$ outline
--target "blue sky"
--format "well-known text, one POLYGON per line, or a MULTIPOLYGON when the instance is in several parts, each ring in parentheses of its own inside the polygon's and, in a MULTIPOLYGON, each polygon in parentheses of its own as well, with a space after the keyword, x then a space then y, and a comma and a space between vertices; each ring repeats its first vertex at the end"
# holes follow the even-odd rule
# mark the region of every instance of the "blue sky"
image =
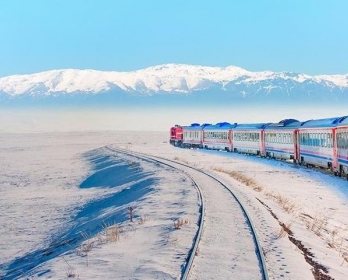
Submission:
POLYGON ((0 10, 0 77, 16 74, 27 74, 49 70, 66 68, 129 71, 166 63, 180 63, 222 67, 230 65, 235 65, 251 71, 261 71, 265 70, 301 72, 309 74, 348 74, 348 0, 325 0, 242 0, 238 1, 226 0, 203 1, 191 0, 122 0, 2 0, 0 10))

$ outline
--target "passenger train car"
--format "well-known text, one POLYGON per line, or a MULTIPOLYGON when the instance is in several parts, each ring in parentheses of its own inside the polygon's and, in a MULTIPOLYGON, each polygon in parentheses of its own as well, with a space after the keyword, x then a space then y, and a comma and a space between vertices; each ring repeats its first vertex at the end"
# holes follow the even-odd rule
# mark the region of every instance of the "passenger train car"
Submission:
POLYGON ((227 122, 223 122, 213 125, 209 125, 205 126, 203 134, 203 139, 202 144, 204 148, 209 149, 214 149, 221 150, 232 151, 232 128, 236 128, 236 124, 231 124, 227 122))
POLYGON ((176 146, 191 148, 200 148, 222 150, 241 153, 251 154, 278 159, 291 160, 296 163, 308 166, 315 166, 331 170, 335 175, 344 176, 348 179, 348 116, 341 117, 311 120, 303 122, 293 119, 287 119, 283 120, 278 123, 232 124, 225 122, 218 123, 214 125, 210 124, 202 124, 194 123, 189 126, 175 126, 170 129, 170 143, 176 146))
POLYGON ((238 124, 233 130, 233 151, 236 152, 265 156, 265 150, 264 133, 264 129, 270 124, 266 123, 257 123, 255 124, 238 124))
POLYGON ((270 124, 265 127, 265 148, 266 156, 268 157, 287 160, 292 160, 297 163, 299 156, 297 151, 298 143, 298 129, 301 124, 298 120, 292 119, 285 119, 278 123, 274 123, 270 124))
POLYGON ((326 119, 310 120, 302 124, 299 129, 299 136, 300 142, 299 149, 300 163, 310 164, 317 166, 334 170, 337 170, 337 155, 336 142, 334 138, 336 128, 340 118, 328 118, 326 119))
POLYGON ((207 126, 212 125, 210 124, 203 124, 201 125, 197 123, 193 123, 189 126, 183 126, 183 137, 182 146, 185 147, 199 148, 203 148, 203 129, 207 126))
POLYGON ((338 171, 340 176, 347 176, 347 181, 348 179, 348 117, 344 117, 346 118, 341 119, 337 127, 336 133, 337 145, 337 157, 338 171))

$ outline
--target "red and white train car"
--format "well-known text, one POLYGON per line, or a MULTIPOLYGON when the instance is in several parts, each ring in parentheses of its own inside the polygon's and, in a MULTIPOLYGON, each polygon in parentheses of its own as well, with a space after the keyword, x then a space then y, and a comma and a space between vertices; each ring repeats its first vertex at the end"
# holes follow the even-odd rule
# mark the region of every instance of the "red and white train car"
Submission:
POLYGON ((298 155, 297 151, 298 147, 297 134, 298 136, 298 129, 302 123, 297 120, 293 119, 286 119, 276 123, 268 125, 265 129, 265 144, 266 156, 272 158, 288 160, 293 160, 294 162, 298 162, 298 155))
POLYGON ((203 147, 207 149, 224 150, 228 151, 232 151, 232 129, 237 125, 235 124, 231 124, 227 122, 222 122, 214 125, 210 125, 206 126, 205 127, 203 131, 203 147))
POLYGON ((201 125, 197 123, 193 123, 189 126, 183 126, 183 140, 182 145, 183 147, 194 148, 202 148, 203 146, 203 128, 211 124, 203 124, 201 125))
POLYGON ((337 144, 337 152, 338 172, 339 176, 346 176, 346 177, 348 181, 348 116, 344 116, 346 117, 341 118, 337 126, 336 134, 337 144))
POLYGON ((254 124, 237 124, 233 129, 233 151, 243 153, 260 155, 261 156, 265 156, 266 153, 265 148, 264 135, 265 131, 263 130, 271 123, 258 123, 254 124))
POLYGON ((299 160, 300 164, 312 165, 330 169, 335 172, 338 170, 337 154, 336 141, 336 128, 341 118, 325 118, 327 119, 308 120, 310 121, 303 122, 299 128, 299 160))

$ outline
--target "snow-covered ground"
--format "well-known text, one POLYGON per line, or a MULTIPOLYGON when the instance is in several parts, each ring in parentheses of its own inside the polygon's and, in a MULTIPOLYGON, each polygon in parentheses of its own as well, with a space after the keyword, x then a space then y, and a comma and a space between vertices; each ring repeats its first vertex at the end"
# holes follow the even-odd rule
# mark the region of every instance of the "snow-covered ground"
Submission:
MULTIPOLYGON (((0 133, 0 194, 1 198, 0 209, 0 279, 63 279, 67 278, 86 279, 178 279, 197 228, 199 204, 197 193, 191 184, 181 173, 159 168, 150 163, 139 162, 130 157, 119 155, 107 147, 117 147, 185 162, 214 173, 230 186, 246 206, 257 230, 265 255, 270 279, 315 279, 311 271, 313 267, 305 260, 304 253, 289 239, 294 240, 314 256, 314 262, 327 268, 327 274, 334 279, 348 279, 348 182, 330 175, 303 168, 299 168, 287 163, 225 152, 181 149, 168 145, 168 132, 98 132, 86 132, 19 134, 0 133), (180 229, 174 229, 174 222, 180 218, 183 223, 180 229), (284 229, 288 228, 292 233, 290 239, 284 229), (131 208, 133 221, 129 221, 131 208)), ((216 279, 224 279, 223 275, 216 274, 216 279)))

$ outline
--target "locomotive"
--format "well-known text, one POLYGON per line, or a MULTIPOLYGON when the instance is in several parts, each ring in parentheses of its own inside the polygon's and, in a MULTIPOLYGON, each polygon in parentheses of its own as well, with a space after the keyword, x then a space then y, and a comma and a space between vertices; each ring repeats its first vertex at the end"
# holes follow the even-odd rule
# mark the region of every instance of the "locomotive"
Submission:
POLYGON ((176 125, 170 128, 170 143, 175 146, 186 148, 191 148, 210 149, 257 155, 257 156, 285 160, 290 160, 297 164, 322 168, 330 170, 337 176, 344 177, 348 180, 348 116, 300 121, 293 119, 284 119, 277 123, 254 123, 240 124, 236 123, 222 122, 215 124, 203 123, 205 124, 193 123, 188 126, 184 126, 176 125))

